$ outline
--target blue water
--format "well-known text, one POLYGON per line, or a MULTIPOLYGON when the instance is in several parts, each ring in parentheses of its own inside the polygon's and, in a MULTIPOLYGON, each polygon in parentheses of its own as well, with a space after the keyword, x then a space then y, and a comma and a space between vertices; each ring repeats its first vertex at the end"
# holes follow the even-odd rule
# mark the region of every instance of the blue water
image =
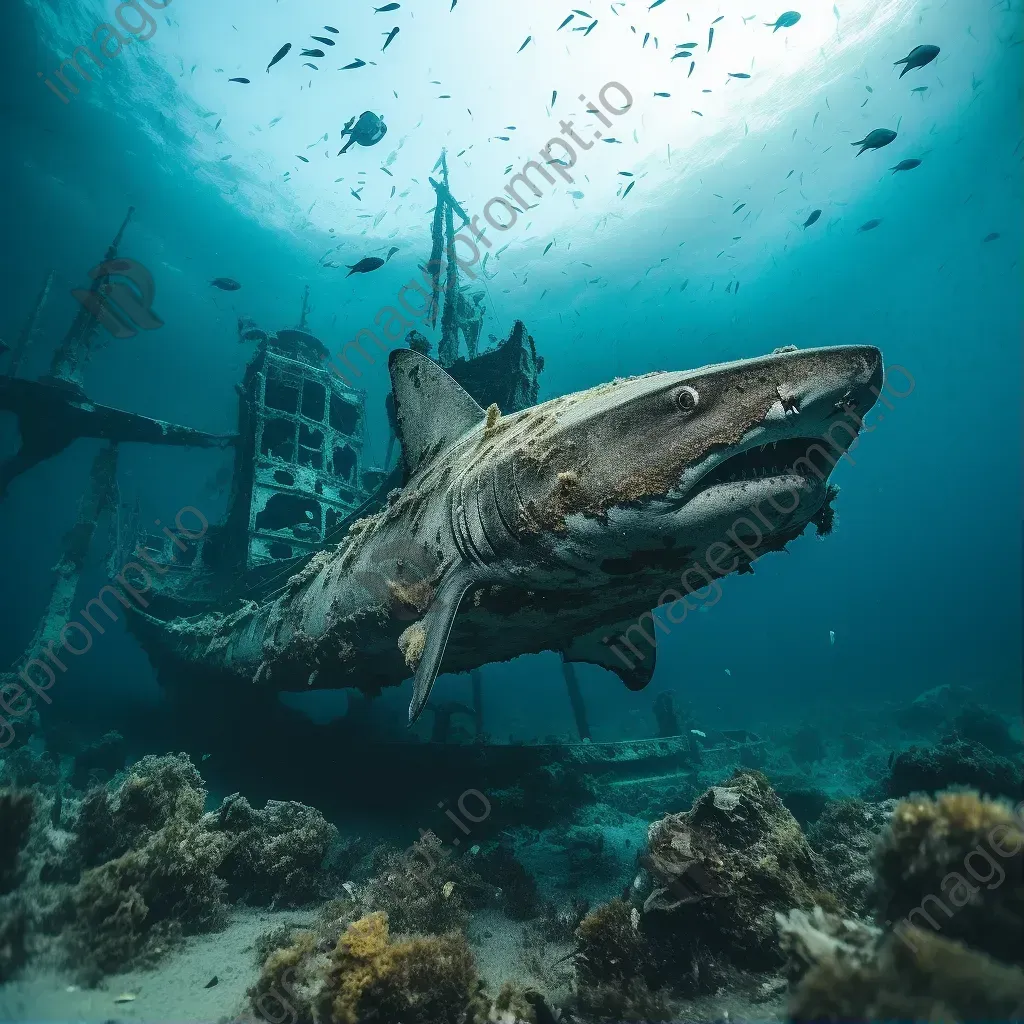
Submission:
MULTIPOLYGON (((583 107, 610 81, 622 84, 634 101, 577 160, 571 184, 558 177, 506 233, 491 228, 484 333, 503 338, 521 318, 544 358, 541 401, 623 376, 765 354, 777 347, 869 343, 881 347, 898 399, 836 471, 838 526, 828 539, 806 536, 725 584, 722 601, 663 636, 655 680, 639 695, 596 666, 578 669, 595 739, 651 735, 651 698, 672 689, 703 724, 729 728, 878 709, 944 683, 964 684, 1004 708, 1019 698, 1022 645, 1021 572, 1022 77, 1020 4, 972 0, 944 6, 912 0, 806 2, 798 25, 772 33, 781 4, 627 4, 600 11, 590 34, 572 31, 590 22, 547 1, 413 0, 392 14, 330 0, 174 0, 65 104, 42 81, 115 10, 100 0, 11 0, 3 34, 3 270, 0 337, 12 344, 50 268, 56 279, 21 376, 40 376, 77 308, 70 289, 84 286, 130 205, 136 210, 119 251, 152 271, 162 329, 102 341, 83 374, 93 400, 219 433, 235 430, 238 383, 253 349, 235 339, 240 314, 271 330, 297 321, 304 286, 310 286, 310 328, 335 352, 386 308, 430 253, 431 168, 446 148, 453 194, 472 216, 557 134, 561 117, 598 129, 583 107), (341 125, 365 109, 383 113, 389 132, 378 146, 336 156, 341 125), (939 59, 900 78, 894 63, 923 42, 941 46, 939 59), (858 156, 851 144, 879 126, 898 131, 893 145, 858 156), (396 246, 399 252, 376 273, 346 277, 346 266, 396 246), (299 56, 325 28, 339 29, 325 58, 299 56), (669 60, 681 41, 696 41, 692 58, 669 60), (209 286, 220 275, 242 284, 234 293, 209 286), (293 51, 267 73, 269 59, 289 40, 293 51), (922 165, 893 175, 890 168, 911 157, 922 165)), ((61 537, 71 526, 97 442, 84 440, 16 480, 0 506, 0 657, 19 659, 45 604, 61 537)), ((118 626, 65 676, 42 715, 130 733, 133 715, 160 710, 164 698, 145 652, 118 626)), ((120 494, 151 521, 193 504, 213 523, 226 511, 207 483, 230 459, 220 452, 127 445, 120 454, 120 494)), ((499 739, 573 735, 573 721, 555 654, 486 667, 488 729, 499 739)), ((367 392, 369 462, 382 462, 388 439, 386 357, 378 351, 355 384, 367 392)), ((105 582, 102 522, 81 587, 90 596, 105 582)), ((345 712, 345 696, 293 701, 321 720, 345 712)), ((380 699, 400 729, 409 685, 380 699)), ((447 676, 437 692, 465 700, 469 679, 447 676)), ((1 416, 4 454, 17 446, 12 417, 1 416)))

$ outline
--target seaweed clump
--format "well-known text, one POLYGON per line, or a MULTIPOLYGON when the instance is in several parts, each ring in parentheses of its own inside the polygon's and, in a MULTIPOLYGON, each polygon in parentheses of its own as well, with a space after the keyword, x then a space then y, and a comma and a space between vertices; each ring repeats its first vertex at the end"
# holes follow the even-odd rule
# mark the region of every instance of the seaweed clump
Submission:
POLYGON ((971 792, 946 792, 933 799, 921 796, 897 804, 876 856, 877 887, 875 897, 880 920, 900 930, 924 924, 1000 960, 1024 965, 1024 823, 1007 807, 971 792))
POLYGON ((93 791, 83 803, 76 846, 86 862, 103 861, 85 869, 69 896, 71 919, 64 928, 64 940, 71 958, 88 983, 94 983, 104 974, 155 958, 181 935, 215 929, 223 922, 226 912, 225 883, 215 874, 231 842, 225 835, 207 832, 200 823, 205 795, 199 775, 186 754, 162 757, 148 756, 134 765, 115 792, 93 791))
POLYGON ((436 934, 463 930, 468 922, 470 906, 485 888, 479 876, 460 859, 456 859, 437 836, 426 831, 420 840, 402 852, 380 846, 373 854, 373 875, 359 892, 359 901, 364 911, 384 911, 396 931, 436 934))
POLYGON ((218 869, 218 874, 227 881, 229 897, 255 905, 293 907, 309 903, 323 896, 330 876, 322 870, 326 853, 338 836, 337 829, 316 809, 294 801, 268 801, 263 810, 256 810, 238 793, 224 799, 220 807, 203 818, 204 827, 211 832, 224 834, 230 841, 230 846, 218 869))
POLYGON ((350 924, 332 949, 324 950, 312 932, 300 932, 290 947, 273 952, 265 963, 261 977, 249 994, 256 1011, 266 1012, 270 995, 300 1024, 360 1024, 371 1020, 378 1024, 461 1024, 486 1019, 491 1006, 483 992, 472 953, 463 935, 445 935, 392 941, 386 913, 373 913, 350 924))
POLYGON ((665 1020, 671 1015, 662 988, 667 980, 666 966, 660 953, 639 927, 640 915, 638 910, 622 899, 616 899, 586 915, 577 929, 578 950, 576 960, 576 1004, 581 1011, 604 1018, 623 1020, 665 1020))

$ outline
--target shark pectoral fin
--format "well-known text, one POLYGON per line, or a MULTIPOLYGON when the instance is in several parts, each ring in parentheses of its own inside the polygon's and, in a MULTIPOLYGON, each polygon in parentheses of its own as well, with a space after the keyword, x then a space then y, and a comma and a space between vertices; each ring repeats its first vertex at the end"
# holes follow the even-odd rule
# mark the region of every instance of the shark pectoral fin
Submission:
POLYGON ((656 665, 657 645, 653 622, 651 626, 652 632, 637 628, 637 619, 631 619, 576 638, 563 653, 564 661, 571 662, 595 664, 616 673, 630 690, 637 691, 642 689, 651 681, 656 665), (629 640, 630 631, 640 636, 629 640))
POLYGON ((486 413, 469 394, 439 365, 421 353, 411 350, 394 350, 389 357, 389 367, 395 404, 396 431, 400 440, 407 477, 411 475, 430 454, 453 443, 467 432, 486 420, 486 413))
POLYGON ((419 658, 414 679, 413 694, 409 709, 409 726, 415 722, 424 708, 439 670, 450 632, 463 597, 474 581, 464 576, 456 575, 442 582, 421 624, 425 634, 422 653, 419 658))

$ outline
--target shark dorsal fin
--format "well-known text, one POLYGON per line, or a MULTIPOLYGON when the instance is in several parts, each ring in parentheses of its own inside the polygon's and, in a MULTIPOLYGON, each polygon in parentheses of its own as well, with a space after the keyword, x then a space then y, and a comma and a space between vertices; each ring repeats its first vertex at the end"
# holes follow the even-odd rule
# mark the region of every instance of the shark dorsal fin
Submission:
POLYGON ((397 431, 401 445, 407 477, 412 475, 429 453, 448 446, 472 428, 485 421, 486 413, 468 393, 434 361, 418 352, 404 349, 391 352, 389 367, 395 404, 397 431))

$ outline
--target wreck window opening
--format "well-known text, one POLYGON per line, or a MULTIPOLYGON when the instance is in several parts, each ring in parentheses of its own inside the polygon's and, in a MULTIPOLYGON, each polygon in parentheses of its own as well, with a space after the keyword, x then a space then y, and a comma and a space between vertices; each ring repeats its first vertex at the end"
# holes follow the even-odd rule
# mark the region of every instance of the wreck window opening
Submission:
POLYGON ((293 486, 295 482, 294 474, 281 470, 276 470, 273 475, 275 482, 287 486, 293 486))
POLYGON ((359 422, 359 410, 357 406, 332 393, 330 400, 330 426, 341 433, 352 436, 356 433, 359 422))
POLYGON ((261 454, 292 462, 295 458, 296 422, 280 418, 268 418, 263 425, 261 444, 261 454))
POLYGON ((257 530, 283 531, 290 529, 295 537, 308 540, 319 539, 322 522, 322 511, 319 503, 312 499, 292 494, 275 493, 271 496, 264 507, 256 516, 255 526, 257 530))
POLYGON ((356 452, 348 445, 333 449, 333 471, 335 475, 352 483, 356 464, 356 452))
POLYGON ((329 507, 326 509, 325 526, 325 536, 330 535, 336 529, 342 518, 341 514, 335 509, 329 507))
POLYGON ((289 373, 271 363, 268 367, 268 371, 264 391, 264 403, 267 407, 286 412, 298 413, 300 376, 293 372, 289 373))
POLYGON ((303 384, 302 399, 302 416, 313 421, 322 422, 324 417, 325 409, 325 390, 323 385, 316 381, 306 379, 303 384))
POLYGON ((293 557, 293 551, 291 546, 282 542, 272 542, 269 546, 268 551, 269 555, 274 558, 289 558, 293 557))
POLYGON ((323 465, 323 450, 324 436, 322 431, 314 430, 300 423, 299 437, 298 464, 306 466, 311 466, 316 469, 321 469, 323 465))
POLYGON ((181 550, 175 546, 174 561, 178 564, 186 566, 190 566, 194 564, 199 550, 199 546, 186 540, 181 541, 185 546, 185 550, 181 550))

